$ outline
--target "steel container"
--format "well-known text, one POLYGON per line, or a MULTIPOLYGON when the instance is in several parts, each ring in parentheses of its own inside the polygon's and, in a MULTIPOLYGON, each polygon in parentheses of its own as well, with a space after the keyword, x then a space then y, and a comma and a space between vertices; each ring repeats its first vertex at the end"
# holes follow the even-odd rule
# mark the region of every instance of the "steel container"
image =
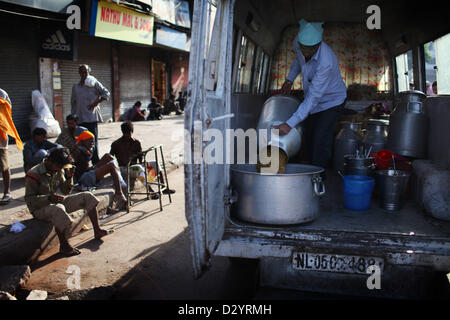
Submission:
POLYGON ((289 95, 276 95, 271 97, 264 103, 257 127, 258 130, 267 130, 267 136, 262 138, 258 135, 259 140, 258 144, 260 150, 269 145, 277 146, 285 152, 289 158, 295 156, 300 150, 302 139, 302 128, 300 124, 290 130, 289 134, 282 136, 272 134, 270 129, 272 125, 279 125, 287 121, 297 110, 300 104, 300 101, 294 97, 289 95))
POLYGON ((333 164, 335 170, 343 170, 344 164, 344 156, 349 155, 354 155, 361 142, 361 137, 359 133, 362 123, 348 122, 341 122, 341 128, 335 139, 334 145, 333 164))
POLYGON ((374 177, 374 171, 376 166, 374 157, 360 158, 355 157, 357 156, 351 155, 345 155, 344 158, 344 175, 357 175, 374 177))
POLYGON ((390 122, 386 120, 376 119, 371 119, 366 122, 366 130, 363 136, 361 144, 365 150, 371 149, 371 153, 375 153, 386 148, 387 141, 388 137, 388 127, 390 124, 390 122))
POLYGON ((375 180, 376 182, 376 187, 380 200, 380 207, 385 210, 392 211, 397 211, 401 209, 403 205, 405 197, 410 174, 409 172, 397 170, 380 170, 376 172, 375 180))
POLYGON ((231 168, 231 183, 233 192, 238 198, 231 208, 231 215, 236 218, 244 221, 261 224, 282 225, 298 224, 308 222, 314 220, 317 216, 319 212, 319 198, 325 194, 325 188, 320 175, 325 169, 316 166, 296 164, 288 164, 284 174, 262 174, 256 171, 255 165, 249 164, 236 165, 231 168))
POLYGON ((399 101, 390 116, 389 134, 387 148, 397 154, 417 158, 425 158, 427 150, 428 119, 423 110, 423 104, 427 96, 420 91, 406 91, 399 93, 399 101))

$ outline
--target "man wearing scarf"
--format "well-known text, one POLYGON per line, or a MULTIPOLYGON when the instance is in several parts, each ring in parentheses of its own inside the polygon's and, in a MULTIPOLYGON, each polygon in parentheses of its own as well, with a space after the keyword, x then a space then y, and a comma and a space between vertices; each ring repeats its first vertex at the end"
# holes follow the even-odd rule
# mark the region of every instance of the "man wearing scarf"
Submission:
POLYGON ((115 191, 115 195, 114 200, 120 209, 124 208, 127 202, 121 187, 126 185, 120 173, 118 164, 114 157, 109 154, 104 155, 95 166, 90 166, 90 162, 92 157, 92 151, 94 144, 94 135, 89 131, 83 131, 76 139, 76 146, 72 154, 75 161, 75 177, 80 185, 89 188, 94 188, 98 181, 99 181, 107 175, 111 174, 115 191))

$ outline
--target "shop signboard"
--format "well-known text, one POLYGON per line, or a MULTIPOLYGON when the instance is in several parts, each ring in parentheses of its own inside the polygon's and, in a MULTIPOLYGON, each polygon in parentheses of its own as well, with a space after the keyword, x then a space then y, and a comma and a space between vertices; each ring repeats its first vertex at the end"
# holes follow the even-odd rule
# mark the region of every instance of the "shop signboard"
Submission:
POLYGON ((149 45, 153 45, 153 26, 154 20, 153 16, 146 15, 109 2, 99 1, 93 0, 91 15, 90 35, 98 37, 143 44, 149 45))
POLYGON ((45 58, 52 58, 66 60, 77 60, 78 46, 77 35, 75 31, 69 30, 66 28, 65 24, 57 24, 53 23, 49 24, 42 23, 40 29, 39 56, 45 58))

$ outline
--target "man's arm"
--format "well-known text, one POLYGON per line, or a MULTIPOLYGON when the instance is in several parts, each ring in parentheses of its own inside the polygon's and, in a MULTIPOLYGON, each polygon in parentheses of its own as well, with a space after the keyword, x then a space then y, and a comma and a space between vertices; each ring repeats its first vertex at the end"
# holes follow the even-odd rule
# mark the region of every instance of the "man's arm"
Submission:
POLYGON ((301 73, 301 66, 299 62, 298 61, 297 57, 300 53, 297 42, 298 41, 294 40, 294 46, 295 56, 293 62, 291 63, 290 70, 286 79, 282 86, 281 91, 281 92, 285 94, 289 94, 291 90, 293 84, 298 75, 301 73))
POLYGON ((27 205, 31 211, 39 209, 46 206, 50 204, 49 198, 50 194, 39 194, 39 190, 40 182, 38 176, 30 172, 26 174, 25 181, 25 196, 24 198, 27 205))
POLYGON ((30 144, 26 144, 23 151, 23 158, 24 168, 29 168, 33 160, 33 154, 30 146, 28 145, 30 144))
POLYGON ((73 184, 73 169, 72 167, 72 172, 70 176, 66 179, 65 180, 64 175, 61 171, 61 177, 60 184, 59 186, 62 193, 66 195, 70 194, 71 190, 72 192, 73 184))
POLYGON ((292 128, 302 121, 308 116, 311 111, 318 103, 320 99, 325 93, 328 87, 331 80, 330 73, 331 75, 332 65, 326 65, 322 66, 318 65, 317 71, 312 80, 308 92, 305 97, 304 101, 300 104, 297 110, 286 123, 292 128))
POLYGON ((102 102, 108 100, 110 96, 110 92, 97 80, 94 86, 98 94, 98 95, 95 101, 89 106, 89 110, 93 110, 96 107, 102 102))

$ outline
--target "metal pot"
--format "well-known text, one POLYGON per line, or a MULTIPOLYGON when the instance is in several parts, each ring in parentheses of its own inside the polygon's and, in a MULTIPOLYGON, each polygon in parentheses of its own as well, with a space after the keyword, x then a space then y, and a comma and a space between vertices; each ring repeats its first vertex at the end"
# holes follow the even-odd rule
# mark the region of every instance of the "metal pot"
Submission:
POLYGON ((367 129, 363 136, 361 145, 362 145, 365 151, 371 149, 371 153, 375 153, 386 148, 387 141, 388 137, 388 131, 387 129, 389 125, 389 121, 377 119, 369 119, 366 123, 367 129))
POLYGON ((388 149, 397 154, 407 156, 418 158, 423 158, 426 156, 427 140, 428 120, 423 110, 423 104, 426 98, 426 95, 420 91, 407 91, 399 93, 399 102, 393 111, 390 116, 390 122, 388 142, 387 145, 388 149))
POLYGON ((378 192, 380 199, 380 208, 390 211, 395 211, 400 210, 403 205, 408 183, 410 175, 410 173, 405 171, 395 170, 380 170, 376 172, 376 188, 378 192))
POLYGON ((342 170, 344 166, 344 156, 349 155, 354 155, 361 141, 361 138, 358 132, 361 128, 362 123, 346 122, 341 122, 342 127, 335 139, 334 148, 333 163, 335 170, 342 170))
POLYGON ((315 166, 296 164, 289 164, 287 165, 285 174, 262 174, 256 171, 256 166, 249 164, 236 165, 231 168, 231 183, 233 191, 237 194, 237 201, 232 205, 231 212, 232 216, 241 220, 261 224, 284 225, 304 223, 315 219, 319 211, 319 198, 325 194, 325 188, 320 175, 325 169, 315 166))
POLYGON ((263 139, 259 139, 259 146, 260 150, 269 145, 277 146, 285 152, 289 158, 293 157, 300 151, 302 136, 302 128, 300 124, 290 130, 289 134, 282 136, 272 134, 270 129, 272 125, 280 125, 286 121, 297 111, 300 101, 294 97, 289 95, 276 95, 269 98, 264 104, 257 127, 258 131, 262 129, 267 129, 267 140, 263 139))
POLYGON ((369 176, 373 177, 375 168, 376 167, 375 162, 375 157, 359 158, 353 155, 345 155, 344 158, 344 175, 356 175, 369 176))

